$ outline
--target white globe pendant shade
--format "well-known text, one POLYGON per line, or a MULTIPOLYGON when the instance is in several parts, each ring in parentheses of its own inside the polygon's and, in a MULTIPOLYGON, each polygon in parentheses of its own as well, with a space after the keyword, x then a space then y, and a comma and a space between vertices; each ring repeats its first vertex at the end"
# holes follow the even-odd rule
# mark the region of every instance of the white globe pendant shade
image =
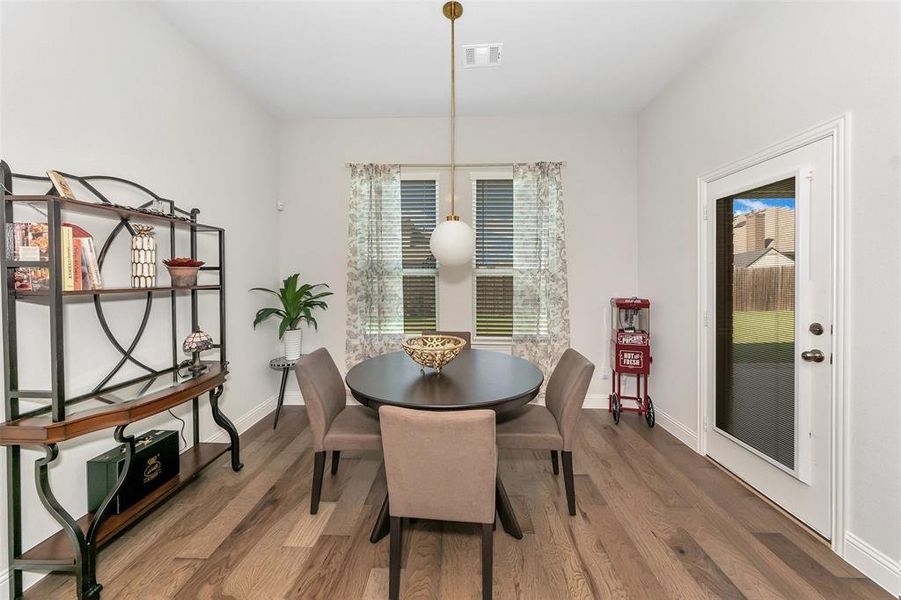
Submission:
POLYGON ((447 220, 442 222, 433 230, 430 240, 430 250, 435 257, 442 266, 458 266, 466 264, 471 261, 474 251, 475 234, 471 227, 463 221, 457 220, 447 220))

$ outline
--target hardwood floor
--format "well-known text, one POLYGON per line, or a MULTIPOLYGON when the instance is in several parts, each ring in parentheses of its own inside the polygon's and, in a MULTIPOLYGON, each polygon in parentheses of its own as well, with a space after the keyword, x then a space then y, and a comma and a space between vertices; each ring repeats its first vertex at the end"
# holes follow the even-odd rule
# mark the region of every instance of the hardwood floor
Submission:
MULTIPOLYGON (((829 548, 659 427, 649 430, 635 415, 625 415, 617 428, 605 411, 585 410, 574 455, 577 516, 568 517, 562 476, 553 476, 549 452, 501 451, 500 469, 525 535, 519 542, 497 528, 494 539, 494 592, 496 598, 876 598, 891 597, 836 556, 829 548)), ((276 433, 271 430, 271 416, 242 436, 244 471, 233 474, 224 455, 195 482, 100 554, 98 579, 104 585, 103 598, 365 599, 388 598, 388 539, 374 546, 367 540, 385 491, 384 471, 378 454, 342 453, 339 473, 325 477, 319 514, 309 515, 309 495, 313 461, 310 432, 303 407, 285 407, 276 433)), ((405 528, 401 596, 407 598, 480 598, 480 533, 478 527, 417 521, 405 528)), ((34 586, 26 598, 74 598, 73 579, 53 574, 34 586)))

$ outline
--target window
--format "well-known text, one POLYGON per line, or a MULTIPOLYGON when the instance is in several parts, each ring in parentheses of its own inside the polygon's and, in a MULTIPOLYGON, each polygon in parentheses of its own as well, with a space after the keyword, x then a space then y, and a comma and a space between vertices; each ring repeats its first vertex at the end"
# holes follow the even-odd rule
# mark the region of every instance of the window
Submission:
POLYGON ((402 248, 404 333, 421 333, 424 329, 437 329, 437 266, 429 247, 430 236, 436 225, 437 213, 437 182, 433 179, 403 179, 401 183, 401 224, 402 248))
POLYGON ((513 320, 513 179, 477 179, 473 181, 474 221, 476 232, 476 244, 474 260, 474 307, 475 335, 479 337, 495 337, 508 338, 512 336, 513 320))

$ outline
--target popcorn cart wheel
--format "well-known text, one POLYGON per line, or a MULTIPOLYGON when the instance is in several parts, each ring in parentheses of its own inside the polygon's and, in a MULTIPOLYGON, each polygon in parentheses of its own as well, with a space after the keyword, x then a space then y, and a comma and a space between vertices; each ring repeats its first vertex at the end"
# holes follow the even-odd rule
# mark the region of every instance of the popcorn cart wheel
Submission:
POLYGON ((609 410, 612 414, 614 423, 618 424, 624 412, 634 412, 644 417, 648 426, 653 428, 656 420, 653 402, 648 392, 649 388, 648 382, 652 358, 650 350, 650 300, 634 298, 611 298, 611 346, 610 359, 612 375, 612 392, 609 398, 609 410), (623 377, 635 376, 635 395, 627 395, 623 393, 623 377))
MULTIPOLYGON (((655 425, 655 412, 653 402, 650 396, 646 396, 646 410, 644 415, 647 425, 652 429, 655 425)), ((617 394, 611 394, 611 411, 615 424, 619 423, 621 416, 621 403, 617 394)))

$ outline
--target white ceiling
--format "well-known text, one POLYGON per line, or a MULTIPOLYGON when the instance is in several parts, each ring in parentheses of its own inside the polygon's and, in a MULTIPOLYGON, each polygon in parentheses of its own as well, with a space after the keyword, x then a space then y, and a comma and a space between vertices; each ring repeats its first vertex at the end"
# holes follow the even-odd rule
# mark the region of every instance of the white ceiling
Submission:
MULTIPOLYGON (((156 5, 164 17, 249 90, 274 114, 286 117, 442 116, 449 110, 449 21, 441 14, 443 0, 379 1, 325 1, 164 2, 156 5)), ((464 15, 457 23, 457 45, 496 42, 504 43, 503 66, 495 68, 457 70, 458 113, 464 115, 504 115, 609 112, 633 113, 641 109, 681 70, 727 29, 741 9, 733 2, 584 2, 549 0, 544 2, 464 0, 464 15)))

